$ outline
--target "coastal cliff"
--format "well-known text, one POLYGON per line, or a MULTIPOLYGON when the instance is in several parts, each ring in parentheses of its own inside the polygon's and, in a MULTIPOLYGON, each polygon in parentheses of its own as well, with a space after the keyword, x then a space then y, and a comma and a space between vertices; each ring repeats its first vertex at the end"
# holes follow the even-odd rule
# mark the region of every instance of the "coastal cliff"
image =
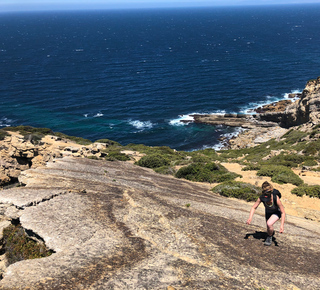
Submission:
MULTIPOLYGON (((154 148, 140 145, 124 146, 106 139, 96 143, 75 142, 66 137, 60 137, 49 130, 22 127, 3 130, 0 145, 1 164, 0 173, 0 231, 4 233, 0 237, 0 289, 220 289, 320 289, 320 231, 319 158, 320 154, 318 116, 318 105, 320 78, 307 84, 300 98, 292 104, 275 104, 261 109, 257 116, 233 115, 226 116, 246 128, 252 128, 230 141, 231 146, 242 150, 227 150, 218 152, 208 149, 197 152, 178 152, 166 147, 154 148), (221 196, 212 189, 219 181, 193 182, 168 175, 177 172, 182 168, 195 171, 200 170, 198 164, 204 168, 208 163, 215 172, 224 167, 224 174, 219 182, 223 183, 223 178, 235 178, 234 183, 225 183, 236 192, 235 184, 245 184, 260 187, 266 179, 282 192, 282 198, 287 213, 284 234, 280 235, 277 227, 272 247, 264 247, 263 242, 266 237, 264 212, 263 208, 258 208, 251 226, 245 224, 252 202, 221 196), (45 247, 49 256, 9 262, 7 253, 12 250, 6 246, 5 232, 11 227, 18 227, 29 239, 45 247), (284 179, 282 175, 278 180, 269 175, 258 174, 259 167, 264 166, 272 171, 277 163, 292 180, 284 179), (277 123, 264 119, 271 115, 280 116, 277 123), (145 158, 144 168, 133 163, 145 158), (281 122, 289 122, 291 130, 281 127, 281 122), (294 125, 303 122, 300 130, 294 125), (303 194, 310 188, 309 196, 303 194)), ((201 178, 208 177, 208 169, 201 178)))

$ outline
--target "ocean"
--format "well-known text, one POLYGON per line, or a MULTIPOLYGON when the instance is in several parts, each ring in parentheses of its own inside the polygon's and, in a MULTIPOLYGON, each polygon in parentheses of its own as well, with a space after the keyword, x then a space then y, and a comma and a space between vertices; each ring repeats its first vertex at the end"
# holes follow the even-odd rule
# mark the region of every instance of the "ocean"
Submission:
POLYGON ((214 8, 157 9, 10 13, 0 13, 0 127, 23 125, 50 128, 55 131, 92 140, 105 138, 117 141, 123 145, 134 143, 152 146, 169 146, 174 149, 187 151, 208 148, 219 148, 219 137, 226 134, 236 134, 238 128, 179 122, 183 119, 189 120, 192 113, 244 113, 257 106, 286 98, 289 93, 302 91, 307 81, 320 76, 320 4, 258 6, 214 8))

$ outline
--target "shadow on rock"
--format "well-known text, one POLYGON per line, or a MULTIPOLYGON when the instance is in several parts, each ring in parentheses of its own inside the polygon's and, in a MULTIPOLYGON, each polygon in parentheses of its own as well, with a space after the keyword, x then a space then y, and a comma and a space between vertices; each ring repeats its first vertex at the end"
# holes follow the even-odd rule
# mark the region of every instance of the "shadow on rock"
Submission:
MULTIPOLYGON (((254 233, 247 233, 244 238, 245 239, 249 239, 251 236, 256 239, 265 241, 268 235, 266 232, 257 231, 254 233)), ((272 240, 272 242, 276 245, 274 246, 279 246, 277 241, 276 240, 276 239, 273 235, 272 240)))

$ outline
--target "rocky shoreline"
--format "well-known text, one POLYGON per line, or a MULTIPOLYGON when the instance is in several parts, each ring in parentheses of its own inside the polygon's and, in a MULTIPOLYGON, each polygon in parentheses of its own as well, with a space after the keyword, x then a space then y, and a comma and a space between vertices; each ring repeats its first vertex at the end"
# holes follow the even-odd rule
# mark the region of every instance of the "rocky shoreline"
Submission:
POLYGON ((320 122, 320 76, 317 79, 308 81, 305 88, 302 93, 288 95, 293 100, 283 100, 265 105, 252 110, 252 114, 203 114, 205 115, 196 114, 192 115, 194 123, 202 123, 212 125, 220 125, 243 128, 244 130, 237 135, 227 140, 224 137, 222 149, 238 149, 255 146, 274 138, 279 138, 289 130, 298 126, 303 126, 305 130, 312 129, 312 127, 320 122))

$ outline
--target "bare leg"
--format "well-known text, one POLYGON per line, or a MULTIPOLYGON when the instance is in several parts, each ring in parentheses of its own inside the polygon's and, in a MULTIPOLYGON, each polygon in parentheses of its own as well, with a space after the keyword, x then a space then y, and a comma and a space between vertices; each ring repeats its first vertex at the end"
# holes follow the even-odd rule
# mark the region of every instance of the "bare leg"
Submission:
POLYGON ((274 227, 273 226, 276 221, 280 219, 279 218, 277 215, 273 214, 267 221, 267 232, 269 236, 272 236, 274 231, 274 227))

